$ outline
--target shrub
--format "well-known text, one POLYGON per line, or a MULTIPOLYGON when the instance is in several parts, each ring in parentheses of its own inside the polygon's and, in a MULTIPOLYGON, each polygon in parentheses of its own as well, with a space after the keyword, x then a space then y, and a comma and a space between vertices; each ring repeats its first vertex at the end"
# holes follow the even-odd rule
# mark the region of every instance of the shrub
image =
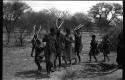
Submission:
POLYGON ((109 37, 109 39, 111 43, 111 51, 116 51, 117 49, 118 38, 117 38, 119 34, 123 29, 123 22, 121 20, 118 24, 117 22, 117 25, 113 27, 110 28, 105 35, 108 35, 109 37))

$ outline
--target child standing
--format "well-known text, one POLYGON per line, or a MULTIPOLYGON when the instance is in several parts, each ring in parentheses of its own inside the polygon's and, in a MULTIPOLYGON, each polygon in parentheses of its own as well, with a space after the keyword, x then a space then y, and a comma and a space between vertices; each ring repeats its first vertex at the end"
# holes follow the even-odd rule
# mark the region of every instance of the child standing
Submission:
POLYGON ((95 41, 96 36, 94 35, 92 35, 92 39, 90 45, 90 53, 89 51, 90 63, 91 61, 92 55, 97 63, 97 61, 98 61, 96 57, 96 56, 99 52, 97 48, 97 44, 98 46, 96 39, 95 41))

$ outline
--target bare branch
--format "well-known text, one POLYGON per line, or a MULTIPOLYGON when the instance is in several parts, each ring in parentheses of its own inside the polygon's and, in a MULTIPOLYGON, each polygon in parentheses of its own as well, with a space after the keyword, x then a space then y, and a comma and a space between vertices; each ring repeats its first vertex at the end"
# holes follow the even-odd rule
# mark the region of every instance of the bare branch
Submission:
POLYGON ((58 23, 57 25, 58 19, 56 19, 56 26, 58 29, 58 23))

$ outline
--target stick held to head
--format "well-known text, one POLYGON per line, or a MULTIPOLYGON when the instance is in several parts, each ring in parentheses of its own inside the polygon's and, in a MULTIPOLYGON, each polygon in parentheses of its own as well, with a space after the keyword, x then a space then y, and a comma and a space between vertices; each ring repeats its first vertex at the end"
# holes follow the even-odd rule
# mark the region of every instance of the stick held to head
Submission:
POLYGON ((80 24, 79 26, 75 27, 74 31, 75 30, 76 30, 80 29, 83 25, 84 27, 84 24, 82 25, 80 24))
POLYGON ((60 19, 61 22, 61 19, 59 17, 56 21, 56 25, 57 29, 60 29, 62 25, 64 22, 64 21, 63 19, 61 23, 58 27, 58 24, 57 24, 60 19))

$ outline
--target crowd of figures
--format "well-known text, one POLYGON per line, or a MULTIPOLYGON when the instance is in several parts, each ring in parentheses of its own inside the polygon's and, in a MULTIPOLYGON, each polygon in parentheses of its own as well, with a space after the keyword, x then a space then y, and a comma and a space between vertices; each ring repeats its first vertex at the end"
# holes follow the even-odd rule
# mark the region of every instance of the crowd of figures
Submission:
MULTIPOLYGON (((82 36, 79 30, 79 29, 72 32, 71 30, 67 28, 65 29, 66 33, 65 35, 60 32, 62 31, 58 28, 50 28, 50 33, 49 33, 43 37, 42 42, 44 42, 47 44, 43 47, 41 47, 41 41, 39 39, 38 34, 34 34, 34 36, 32 40, 32 47, 33 45, 32 49, 31 56, 33 56, 33 52, 35 49, 35 62, 38 68, 38 71, 40 71, 42 70, 42 66, 40 65, 41 61, 41 58, 42 60, 44 56, 45 58, 47 74, 49 75, 51 71, 52 71, 57 68, 56 62, 58 58, 59 63, 59 67, 61 67, 62 63, 61 59, 62 61, 63 59, 66 65, 67 65, 69 61, 70 65, 72 64, 72 60, 75 60, 75 63, 80 62, 81 62, 80 54, 82 50, 82 36), (44 54, 40 54, 42 53, 44 52, 44 54)), ((100 44, 97 43, 96 39, 96 35, 92 35, 92 39, 90 43, 90 49, 89 53, 90 61, 91 62, 92 57, 94 58, 96 62, 98 61, 96 57, 100 52, 102 52, 104 56, 104 61, 106 61, 106 58, 109 62, 110 60, 108 56, 110 53, 110 44, 111 46, 108 36, 105 36, 100 44)))
MULTIPOLYGON (((56 68, 56 61, 58 58, 59 63, 59 67, 61 67, 61 57, 63 61, 64 59, 64 61, 66 65, 68 61, 71 65, 72 64, 72 60, 75 60, 75 63, 80 62, 81 62, 80 54, 82 50, 82 39, 81 35, 79 31, 74 32, 74 34, 71 33, 70 29, 67 28, 66 30, 66 34, 64 36, 60 31, 60 30, 52 28, 50 30, 50 33, 44 36, 44 39, 43 37, 42 42, 46 42, 46 45, 43 47, 40 46, 41 43, 37 35, 35 34, 32 40, 32 44, 33 46, 31 56, 33 56, 33 52, 35 49, 35 62, 38 67, 38 71, 39 71, 43 68, 40 65, 40 59, 42 59, 45 55, 46 67, 47 73, 49 74, 52 68, 56 68), (42 56, 41 54, 44 50, 44 54, 42 56), (77 59, 78 57, 78 61, 77 59)), ((94 35, 92 35, 92 39, 90 45, 91 45, 89 54, 90 58, 90 62, 91 61, 91 57, 94 57, 97 62, 96 54, 97 56, 99 53, 98 43, 97 42, 95 39, 96 36, 94 35)), ((105 62, 106 58, 109 60, 108 54, 110 53, 109 46, 109 42, 106 36, 103 41, 102 40, 103 45, 101 49, 99 50, 103 49, 102 52, 103 50, 104 56, 104 60, 105 62)))
POLYGON ((33 44, 31 56, 33 56, 33 52, 35 49, 35 62, 38 67, 38 71, 40 71, 42 69, 40 65, 40 59, 44 58, 42 57, 45 56, 46 66, 47 73, 49 74, 52 69, 52 67, 56 68, 56 61, 58 58, 59 63, 59 67, 61 67, 61 57, 64 61, 66 65, 68 60, 70 64, 73 62, 71 62, 74 58, 76 63, 77 61, 77 56, 79 60, 80 63, 81 60, 80 55, 79 55, 82 48, 81 47, 81 36, 79 32, 76 32, 75 35, 75 40, 72 34, 71 33, 70 29, 67 28, 66 30, 66 34, 64 35, 61 33, 59 29, 57 29, 51 28, 50 31, 50 33, 44 36, 43 40, 42 41, 42 42, 46 42, 46 45, 44 47, 40 47, 41 42, 40 41, 38 38, 37 34, 35 34, 32 40, 32 46, 33 44), (44 55, 41 55, 41 52, 44 51, 44 55))

